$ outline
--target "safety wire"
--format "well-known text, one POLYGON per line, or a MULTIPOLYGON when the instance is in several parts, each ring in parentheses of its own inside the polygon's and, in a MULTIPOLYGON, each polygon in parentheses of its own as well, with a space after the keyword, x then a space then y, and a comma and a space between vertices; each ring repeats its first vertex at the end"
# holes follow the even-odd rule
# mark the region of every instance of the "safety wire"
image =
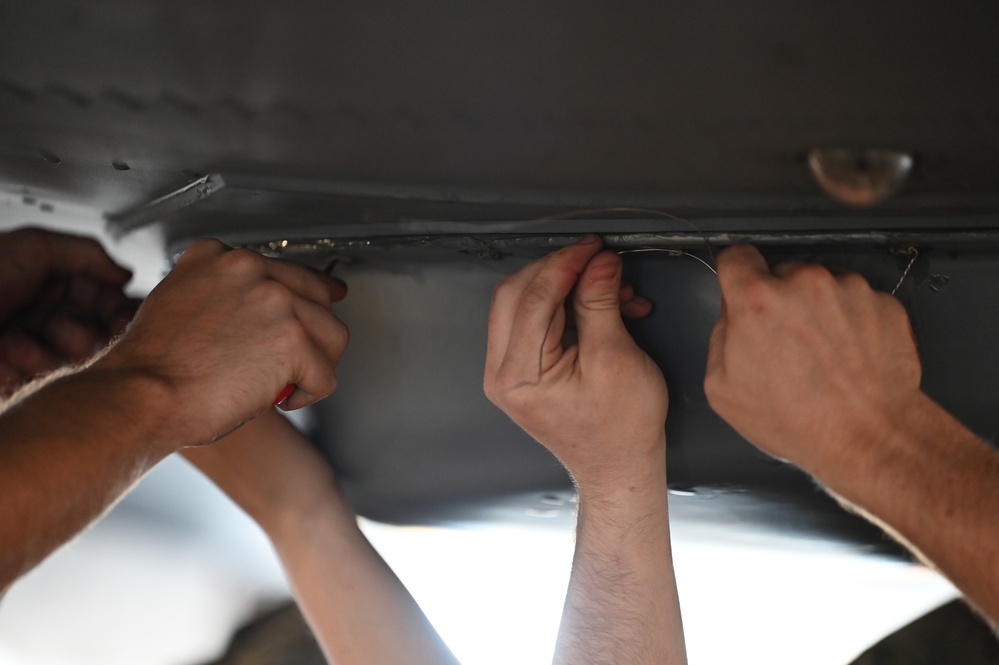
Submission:
POLYGON ((894 297, 910 273, 919 255, 919 251, 914 247, 910 246, 901 252, 900 253, 911 257, 900 278, 890 293, 894 297))
POLYGON ((670 256, 685 256, 695 259, 717 276, 717 271, 713 266, 715 259, 714 250, 705 232, 696 224, 692 221, 658 209, 635 207, 610 207, 604 208, 582 209, 542 218, 542 220, 549 220, 570 219, 578 216, 608 213, 629 212, 655 215, 673 220, 687 225, 694 229, 700 236, 704 243, 710 258, 710 263, 691 253, 676 249, 650 247, 618 250, 619 255, 634 253, 650 253, 655 252, 664 253, 670 256))

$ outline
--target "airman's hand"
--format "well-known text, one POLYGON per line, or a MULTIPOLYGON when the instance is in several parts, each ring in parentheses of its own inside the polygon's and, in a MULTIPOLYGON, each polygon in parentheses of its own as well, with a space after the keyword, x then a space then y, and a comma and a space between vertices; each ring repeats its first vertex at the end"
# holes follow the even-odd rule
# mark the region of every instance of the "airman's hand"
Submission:
POLYGON ((864 444, 884 435, 886 427, 920 397, 920 365, 907 315, 900 303, 888 294, 874 291, 862 277, 854 273, 834 274, 818 264, 781 263, 772 270, 756 248, 738 245, 719 254, 716 264, 723 296, 722 312, 711 339, 705 388, 711 406, 743 436, 772 455, 789 460, 814 473, 833 455, 850 455, 852 444, 864 444))
POLYGON ((348 329, 331 312, 331 304, 346 295, 344 284, 326 275, 286 261, 269 258, 247 249, 231 249, 216 240, 202 240, 192 244, 167 277, 149 295, 137 313, 130 330, 94 368, 140 371, 167 386, 174 418, 178 425, 176 447, 209 443, 267 409, 287 384, 298 386, 283 405, 290 410, 306 406, 328 395, 336 386, 335 369, 348 341, 348 329))
POLYGON ((526 431, 551 450, 567 467, 581 488, 625 487, 647 468, 651 460, 661 466, 668 395, 660 369, 637 346, 624 327, 621 314, 638 317, 649 314, 651 302, 635 296, 630 287, 621 288, 621 260, 617 253, 602 251, 599 238, 590 236, 531 264, 499 284, 495 292, 490 317, 484 387, 487 396, 526 431), (578 341, 566 340, 567 313, 575 325, 578 341))

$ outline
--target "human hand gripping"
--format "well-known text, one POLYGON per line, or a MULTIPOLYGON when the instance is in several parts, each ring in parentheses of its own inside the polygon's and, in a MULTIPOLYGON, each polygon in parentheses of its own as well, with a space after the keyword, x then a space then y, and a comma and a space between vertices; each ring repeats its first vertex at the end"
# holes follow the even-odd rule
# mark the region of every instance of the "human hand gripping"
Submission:
POLYGON ((711 338, 705 386, 710 405, 744 437, 772 455, 786 459, 818 475, 830 467, 858 459, 856 446, 871 446, 887 436, 923 396, 920 391, 921 368, 907 314, 899 302, 886 293, 874 291, 862 277, 854 273, 835 274, 818 264, 782 263, 771 269, 755 247, 737 246, 718 254, 717 267, 723 299, 722 311, 711 338))
POLYGON ((635 318, 649 314, 650 302, 635 295, 631 287, 621 287, 621 259, 615 252, 602 252, 599 238, 590 235, 583 240, 535 262, 500 283, 495 292, 490 317, 484 387, 487 396, 527 432, 552 451, 569 470, 583 491, 627 487, 652 459, 658 461, 665 444, 664 428, 668 401, 667 389, 660 370, 630 337, 623 324, 622 312, 635 318), (564 337, 570 320, 575 323, 577 342, 565 343, 564 337))
POLYGON ((921 558, 945 574, 994 625, 999 627, 999 578, 995 574, 999 553, 999 533, 993 524, 999 507, 999 454, 930 399, 920 388, 921 370, 912 331, 904 309, 892 296, 874 291, 859 274, 835 274, 820 266, 786 262, 771 268, 753 247, 739 246, 718 254, 717 266, 724 304, 710 344, 705 390, 712 407, 744 437, 772 455, 789 460, 813 474, 831 492, 873 520, 921 558))
POLYGON ((622 315, 647 316, 652 305, 621 285, 621 258, 613 252, 601 252, 600 239, 591 236, 535 262, 503 281, 496 289, 491 310, 484 387, 489 398, 562 461, 576 481, 579 491, 575 554, 553 663, 638 663, 645 664, 686 663, 685 648, 671 554, 667 505, 665 424, 668 395, 661 372, 624 329, 622 315), (566 334, 569 320, 574 321, 576 341, 566 334))
POLYGON ((87 358, 113 336, 121 333, 134 314, 137 302, 126 297, 122 289, 132 276, 129 271, 115 264, 96 240, 35 228, 24 228, 0 234, 0 243, 7 257, 0 265, 0 396, 7 396, 31 378, 87 358))
POLYGON ((336 387, 335 368, 347 342, 347 328, 332 314, 331 303, 346 294, 343 284, 297 265, 268 258, 248 250, 233 250, 215 240, 194 242, 167 277, 149 294, 126 333, 103 355, 75 371, 36 381, 0 405, 0 481, 10 500, 0 505, 0 591, 93 521, 161 459, 183 447, 209 443, 266 410, 287 384, 298 385, 286 404, 293 409, 322 398, 336 387))
POLYGON ((230 248, 215 240, 202 240, 192 244, 167 277, 145 300, 128 332, 93 369, 139 372, 165 386, 176 431, 169 444, 175 447, 208 443, 267 409, 288 383, 298 387, 283 405, 290 410, 306 406, 328 395, 336 386, 335 369, 348 340, 348 329, 332 314, 331 304, 346 295, 345 285, 329 276, 285 261, 268 258, 250 250, 230 248))

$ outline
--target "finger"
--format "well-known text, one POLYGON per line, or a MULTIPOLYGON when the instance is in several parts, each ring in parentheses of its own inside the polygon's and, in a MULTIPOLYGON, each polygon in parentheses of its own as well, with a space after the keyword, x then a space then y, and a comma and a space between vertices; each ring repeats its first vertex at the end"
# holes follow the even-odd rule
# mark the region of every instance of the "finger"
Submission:
POLYGON ((574 292, 573 309, 579 338, 580 354, 584 359, 592 350, 598 350, 602 346, 619 343, 622 339, 629 338, 623 324, 620 299, 622 260, 616 252, 602 252, 594 257, 587 265, 574 292))
POLYGON ((756 248, 750 245, 736 245, 719 253, 716 259, 716 268, 722 293, 729 303, 739 302, 742 292, 748 285, 761 280, 773 280, 773 275, 766 261, 756 248))
POLYGON ((541 374, 553 365, 561 354, 561 338, 564 327, 565 317, 561 310, 566 299, 589 261, 601 249, 601 241, 595 236, 588 236, 579 242, 564 248, 554 253, 522 293, 510 329, 509 340, 501 367, 501 372, 509 372, 515 381, 535 382, 539 380, 541 374))
POLYGON ((112 260, 98 241, 90 238, 42 230, 44 237, 44 255, 48 272, 71 275, 85 275, 109 285, 122 286, 131 279, 132 273, 112 260))
POLYGON ((619 297, 621 304, 621 313, 625 318, 634 319, 639 319, 647 316, 653 311, 653 303, 648 299, 636 294, 633 287, 629 284, 623 282, 619 293, 619 297))
POLYGON ((490 310, 487 343, 487 360, 494 356, 499 362, 505 352, 513 322, 524 290, 537 276, 545 265, 550 261, 553 254, 549 254, 528 264, 515 273, 508 276, 499 282, 494 290, 490 310))
POLYGON ((22 331, 18 330, 11 330, 0 336, 0 362, 16 370, 24 377, 28 377, 52 371, 64 365, 65 361, 51 352, 38 342, 22 331))
POLYGON ((213 238, 202 238, 190 244, 177 261, 176 264, 178 266, 184 263, 197 262, 226 255, 226 254, 234 249, 218 240, 213 238))
POLYGON ((484 390, 489 396, 491 382, 495 377, 506 353, 510 333, 523 290, 534 278, 550 257, 547 256, 529 264, 513 275, 509 276, 498 283, 494 290, 490 307, 487 325, 487 346, 484 376, 484 390))
POLYGON ((344 299, 348 293, 348 286, 343 280, 324 272, 320 271, 316 271, 317 275, 328 284, 330 291, 330 296, 331 302, 338 302, 344 299))
POLYGON ((256 278, 262 275, 278 281, 298 295, 328 307, 336 296, 342 297, 341 290, 345 296, 342 282, 325 273, 284 260, 266 257, 258 252, 244 248, 232 248, 217 240, 209 238, 204 238, 192 243, 177 263, 178 268, 183 263, 220 259, 226 263, 227 272, 237 275, 241 274, 256 278))
POLYGON ((335 370, 349 340, 349 329, 333 315, 328 308, 303 299, 295 303, 294 312, 307 338, 302 340, 294 352, 300 360, 296 374, 287 381, 297 387, 280 407, 286 410, 292 410, 309 405, 325 397, 333 391, 337 384, 335 370))
POLYGON ((772 270, 773 275, 779 278, 785 278, 795 273, 807 264, 800 261, 784 261, 774 266, 772 270))
MULTIPOLYGON (((336 300, 342 299, 346 294, 346 286, 339 280, 322 272, 284 260, 265 257, 261 257, 265 261, 264 265, 266 273, 273 279, 278 280, 298 295, 327 308, 336 300)), ((252 251, 250 250, 233 250, 237 251, 252 251)))
POLYGON ((62 314, 56 314, 49 318, 42 329, 42 337, 52 348, 64 357, 73 362, 81 361, 91 356, 101 346, 108 341, 108 335, 78 320, 62 314))
POLYGON ((635 295, 631 300, 621 303, 621 313, 625 318, 632 319, 641 319, 646 317, 653 311, 654 307, 653 303, 649 300, 643 297, 635 295))
MULTIPOLYGON (((487 381, 495 377, 506 354, 512 328, 524 292, 551 260, 560 253, 576 245, 570 246, 534 261, 501 281, 494 291, 489 313, 487 343, 486 366, 485 374, 487 381)), ((578 244, 588 241, 600 241, 596 236, 585 236, 578 244)))
POLYGON ((710 336, 705 381, 705 393, 709 392, 707 387, 710 382, 718 382, 723 372, 723 365, 728 323, 726 302, 723 297, 719 317, 710 336))

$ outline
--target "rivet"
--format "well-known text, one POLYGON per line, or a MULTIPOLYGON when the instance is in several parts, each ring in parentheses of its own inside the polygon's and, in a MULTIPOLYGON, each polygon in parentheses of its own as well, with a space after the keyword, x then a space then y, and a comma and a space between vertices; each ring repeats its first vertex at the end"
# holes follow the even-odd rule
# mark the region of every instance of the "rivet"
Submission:
POLYGON ((888 199, 900 189, 910 175, 914 162, 911 154, 898 150, 882 148, 853 148, 836 147, 832 148, 815 148, 808 153, 808 164, 813 176, 825 193, 838 202, 851 206, 864 207, 875 205, 888 199))

